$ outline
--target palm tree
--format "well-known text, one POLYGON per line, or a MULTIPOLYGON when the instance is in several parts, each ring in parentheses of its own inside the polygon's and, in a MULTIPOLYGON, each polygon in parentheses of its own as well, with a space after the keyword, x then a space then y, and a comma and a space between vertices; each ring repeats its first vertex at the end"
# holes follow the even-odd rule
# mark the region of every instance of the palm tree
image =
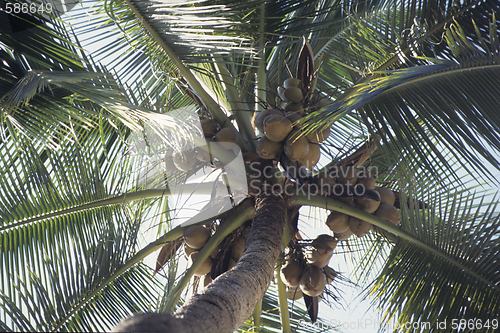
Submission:
MULTIPOLYGON (((345 214, 354 222, 366 221, 372 230, 364 238, 337 234, 333 242, 357 264, 356 276, 384 312, 383 323, 394 321, 405 331, 496 330, 500 313, 500 250, 498 201, 490 187, 498 184, 499 119, 496 100, 500 98, 498 30, 495 19, 498 1, 335 1, 331 0, 221 1, 121 1, 96 3, 87 20, 88 8, 76 8, 71 27, 55 19, 45 22, 39 14, 8 15, 0 37, 1 83, 0 265, 2 273, 0 326, 4 330, 147 330, 223 332, 260 327, 261 313, 278 300, 280 313, 270 312, 264 324, 290 332, 285 286, 279 277, 270 283, 281 264, 295 254, 302 266, 315 243, 300 237, 302 207, 345 214), (258 137, 271 136, 253 126, 265 109, 286 109, 282 101, 296 99, 276 90, 292 75, 302 81, 294 83, 303 95, 294 103, 305 109, 299 122, 303 136, 330 129, 330 135, 319 145, 323 159, 314 169, 306 170, 290 154, 280 153, 272 160, 257 155, 258 137), (380 202, 376 194, 334 195, 329 191, 304 191, 318 185, 326 171, 352 168, 377 170, 377 186, 391 188, 397 195, 399 226, 361 208, 353 199, 380 202), (214 194, 205 209, 177 227, 172 227, 177 201, 167 200, 175 193, 216 193, 217 180, 202 188, 188 180, 207 167, 227 182, 239 171, 226 163, 240 156, 247 167, 244 179, 258 181, 258 190, 242 197, 234 190, 225 191, 226 206, 214 194), (236 135, 238 156, 217 141, 201 145, 191 122, 178 120, 188 109, 211 122, 219 133, 224 127, 236 135), (177 274, 183 234, 193 224, 209 226, 212 235, 185 272, 177 274), (194 140, 199 151, 214 154, 208 163, 200 162, 164 172, 142 170, 168 161, 170 152, 183 158, 183 149, 194 140), (193 280, 193 287, 203 282, 194 275, 216 248, 220 248, 210 272, 216 279, 184 303, 182 293, 193 280), (228 270, 231 249, 236 238, 246 234, 245 251, 234 267, 228 270), (141 260, 162 248, 156 275, 141 260), (141 241, 142 228, 149 223, 158 237, 146 246, 141 241), (93 57, 103 62, 112 58, 107 67, 98 64, 84 50, 101 43, 93 57), (273 177, 254 177, 266 167, 273 177), (126 316, 147 311, 154 313, 133 316, 114 327, 126 316), (290 185, 292 192, 268 191, 290 185), (430 323, 417 328, 407 323, 430 323)), ((319 297, 304 295, 310 317, 316 320, 319 297)), ((328 300, 340 279, 336 272, 323 293, 328 300)))

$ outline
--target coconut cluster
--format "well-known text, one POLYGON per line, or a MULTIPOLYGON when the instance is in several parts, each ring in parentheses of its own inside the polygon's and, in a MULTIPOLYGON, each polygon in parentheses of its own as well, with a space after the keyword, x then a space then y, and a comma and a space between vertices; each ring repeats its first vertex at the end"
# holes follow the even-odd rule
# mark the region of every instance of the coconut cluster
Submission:
POLYGON ((338 273, 328 266, 327 266, 337 245, 337 240, 330 235, 322 234, 316 238, 306 247, 299 253, 295 252, 291 253, 280 270, 280 277, 283 282, 288 288, 288 299, 298 299, 304 294, 312 297, 321 295, 327 284, 331 283, 338 273))
POLYGON ((296 161, 302 166, 311 169, 317 164, 320 158, 320 150, 319 143, 323 142, 330 134, 330 128, 318 128, 304 135, 300 121, 312 108, 304 108, 304 97, 302 89, 302 82, 296 78, 288 78, 278 89, 278 94, 285 104, 283 109, 266 109, 257 114, 254 121, 256 127, 266 135, 260 139, 257 148, 257 152, 263 159, 276 159, 284 152, 290 161, 296 161))
MULTIPOLYGON (((354 185, 362 188, 363 195, 361 198, 351 197, 341 197, 338 199, 357 207, 369 213, 386 220, 396 225, 400 224, 400 216, 398 210, 394 205, 396 197, 393 191, 386 187, 376 187, 374 178, 370 175, 354 176, 355 172, 354 168, 348 167, 343 170, 347 171, 343 177, 329 180, 329 184, 336 182, 345 188, 354 185)), ((329 228, 334 234, 335 238, 340 241, 346 240, 353 235, 360 237, 367 235, 373 229, 373 225, 366 221, 338 212, 331 212, 328 217, 326 223, 329 228)), ((327 187, 323 183, 323 188, 327 187)), ((353 193, 357 190, 353 188, 353 193)), ((324 180, 328 180, 328 176, 324 180)))
MULTIPOLYGON (((194 225, 187 228, 183 233, 184 243, 184 251, 190 265, 194 262, 200 251, 205 245, 211 237, 211 233, 209 229, 203 226, 198 225, 194 225)), ((214 261, 219 253, 221 248, 220 243, 211 253, 194 274, 194 275, 202 278, 203 286, 207 286, 212 281, 211 276, 211 272, 214 261)), ((228 270, 234 267, 244 252, 246 239, 246 232, 241 232, 231 242, 230 256, 228 270)))
MULTIPOLYGON (((209 229, 203 226, 199 225, 192 225, 185 229, 183 234, 184 242, 184 251, 188 260, 191 265, 199 254, 199 252, 205 245, 211 237, 211 233, 209 229)), ((198 268, 194 274, 196 276, 203 276, 210 273, 212 265, 213 259, 212 255, 207 257, 200 267, 198 268)))
POLYGON ((224 127, 219 129, 217 124, 211 119, 200 119, 201 126, 207 145, 202 147, 195 147, 191 149, 187 149, 180 152, 171 150, 167 151, 164 157, 164 169, 166 173, 173 173, 177 171, 188 171, 192 169, 194 165, 200 162, 207 163, 211 163, 213 158, 210 152, 210 144, 216 142, 221 147, 229 150, 234 148, 237 142, 237 133, 233 129, 224 127))

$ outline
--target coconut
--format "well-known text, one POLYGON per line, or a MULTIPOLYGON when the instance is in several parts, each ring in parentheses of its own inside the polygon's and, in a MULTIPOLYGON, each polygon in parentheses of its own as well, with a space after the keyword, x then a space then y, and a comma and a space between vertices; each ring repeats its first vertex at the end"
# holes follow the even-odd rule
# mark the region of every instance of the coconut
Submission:
POLYGON ((354 199, 355 203, 356 206, 361 209, 371 214, 372 213, 374 213, 378 208, 380 204, 380 201, 373 200, 369 199, 354 199))
POLYGON ((300 88, 301 83, 302 83, 300 79, 296 78, 287 78, 283 83, 283 87, 286 89, 292 87, 298 87, 300 88))
POLYGON ((292 126, 294 126, 294 128, 298 129, 302 128, 302 124, 300 123, 296 123, 299 121, 303 118, 301 114, 298 112, 293 111, 289 112, 286 112, 285 114, 287 119, 288 119, 292 122, 292 126))
POLYGON ((206 243, 210 237, 210 230, 202 226, 198 225, 192 225, 185 229, 183 235, 186 244, 190 247, 197 250, 202 248, 206 243))
POLYGON ((305 157, 302 158, 298 160, 299 164, 309 169, 313 169, 317 164, 318 163, 321 156, 320 148, 318 144, 309 143, 309 150, 305 157))
MULTIPOLYGON (((199 267, 194 274, 194 275, 198 276, 202 276, 207 274, 210 273, 212 266, 212 262, 213 262, 211 257, 207 257, 199 267)), ((193 252, 189 257, 190 264, 192 265, 192 264, 195 260, 199 254, 199 252, 193 252)))
POLYGON ((242 255, 244 251, 245 245, 245 238, 241 236, 239 236, 233 241, 231 251, 231 257, 235 259, 235 260, 239 260, 239 259, 242 255))
POLYGON ((301 102, 303 98, 303 94, 301 89, 297 87, 292 86, 290 87, 285 89, 282 94, 282 99, 287 102, 297 103, 301 102))
POLYGON ((280 276, 283 283, 289 287, 299 287, 300 281, 302 274, 302 267, 298 261, 293 260, 289 260, 280 268, 280 276))
POLYGON ((254 122, 255 126, 262 132, 264 132, 264 122, 267 117, 271 115, 285 115, 280 110, 276 109, 266 109, 256 114, 256 116, 254 122))
POLYGON ((368 222, 351 216, 349 219, 349 227, 352 232, 353 233, 358 237, 362 237, 366 235, 371 229, 372 231, 372 225, 368 222))
POLYGON ((353 198, 354 193, 352 185, 337 183, 330 188, 330 195, 341 201, 346 203, 350 205, 354 205, 353 198))
POLYGON ((212 137, 215 135, 217 131, 217 127, 215 123, 210 119, 203 119, 200 121, 203 133, 205 137, 212 137))
POLYGON ((349 228, 348 230, 341 233, 334 233, 334 236, 337 240, 342 241, 347 240, 351 235, 352 237, 353 233, 349 228))
POLYGON ((369 190, 375 190, 375 178, 369 175, 362 175, 357 177, 357 185, 360 185, 364 187, 364 189, 369 190))
POLYGON ((226 149, 231 149, 236 145, 237 141, 237 134, 233 129, 229 128, 225 127, 227 128, 223 128, 215 135, 215 139, 220 145, 220 146, 226 149))
POLYGON ((400 216, 398 211, 397 208, 392 205, 383 202, 375 212, 374 215, 381 218, 386 220, 396 225, 400 223, 400 216))
POLYGON ((265 119, 264 126, 264 131, 269 140, 276 142, 280 142, 286 139, 288 135, 292 130, 292 122, 287 118, 283 116, 279 115, 270 115, 265 119))
POLYGON ((195 252, 198 250, 191 247, 186 244, 184 244, 184 252, 187 258, 188 257, 189 257, 191 253, 195 252))
POLYGON ((323 291, 325 287, 326 283, 326 276, 322 269, 315 266, 308 266, 304 271, 300 280, 300 288, 304 294, 313 297, 320 295, 323 291))
POLYGON ((285 153, 289 159, 293 161, 297 161, 304 157, 308 155, 309 149, 309 143, 305 136, 301 136, 301 131, 294 129, 288 136, 285 143, 284 148, 285 153))
POLYGON ((305 111, 302 105, 302 103, 287 103, 284 108, 285 112, 295 112, 299 113, 302 117, 304 115, 305 111))
POLYGON ((333 249, 335 249, 337 245, 335 238, 330 235, 326 234, 319 234, 311 243, 311 245, 315 246, 319 245, 320 246, 327 246, 333 249))
POLYGON ((259 141, 256 150, 260 157, 264 159, 276 159, 280 155, 283 150, 284 143, 282 142, 274 142, 270 140, 266 137, 262 137, 259 141))
POLYGON ((303 295, 302 291, 299 286, 294 288, 287 288, 287 298, 290 300, 296 300, 300 299, 303 295))
POLYGON ((349 218, 350 217, 346 214, 338 212, 332 212, 328 217, 326 223, 330 230, 335 233, 340 233, 346 232, 349 228, 348 222, 349 218))
POLYGON ((355 206, 354 198, 352 197, 340 197, 336 199, 346 204, 351 206, 355 206))
POLYGON ((394 192, 390 189, 386 187, 377 187, 376 189, 380 195, 381 199, 381 203, 392 205, 394 205, 396 197, 395 196, 394 192))
POLYGON ((347 166, 339 166, 341 167, 336 166, 333 171, 337 176, 337 183, 352 185, 354 185, 355 184, 357 179, 357 175, 356 171, 354 167, 347 166))
POLYGON ((380 196, 377 191, 373 190, 366 190, 364 194, 368 197, 364 198, 355 198, 355 203, 358 208, 362 209, 370 214, 375 212, 378 208, 380 204, 380 196))
POLYGON ((305 252, 305 257, 307 261, 311 266, 315 266, 321 268, 328 264, 333 254, 333 249, 328 246, 320 244, 316 244, 316 245, 308 247, 308 248, 305 252))
POLYGON ((336 179, 333 174, 326 171, 322 171, 320 174, 318 180, 317 178, 317 183, 320 188, 322 188, 323 193, 327 195, 331 195, 333 188, 336 184, 336 179))
POLYGON ((211 277, 210 272, 208 273, 202 277, 202 283, 204 287, 205 287, 212 282, 212 278, 211 277))
POLYGON ((328 128, 318 128, 307 134, 306 137, 309 141, 309 142, 316 143, 320 143, 326 140, 329 136, 331 132, 330 131, 330 127, 326 127, 328 128))

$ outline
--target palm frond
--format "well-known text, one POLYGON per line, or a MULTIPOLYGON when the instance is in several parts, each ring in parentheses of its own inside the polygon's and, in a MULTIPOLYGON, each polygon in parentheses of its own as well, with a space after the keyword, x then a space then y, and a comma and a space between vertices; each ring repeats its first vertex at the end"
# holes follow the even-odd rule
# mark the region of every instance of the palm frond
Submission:
MULTIPOLYGON (((63 330, 76 331, 107 331, 115 325, 123 318, 138 312, 146 312, 155 299, 160 288, 159 281, 151 277, 151 271, 141 264, 130 269, 103 289, 101 293, 92 298, 81 307, 71 319, 62 326, 63 330)), ((43 282, 35 275, 31 275, 32 289, 20 285, 16 292, 23 297, 24 303, 19 307, 3 294, 0 306, 10 318, 5 322, 0 323, 6 331, 14 330, 48 331, 55 327, 48 325, 57 323, 58 316, 64 316, 65 309, 68 305, 63 302, 67 301, 57 296, 55 303, 51 298, 50 291, 45 288, 43 282)), ((59 282, 57 276, 51 276, 52 282, 56 287, 59 282)), ((73 302, 79 301, 77 295, 73 295, 73 302)), ((47 262, 48 267, 53 263, 47 262)))
MULTIPOLYGON (((410 67, 425 64, 419 57, 435 57, 450 58, 451 48, 442 42, 442 36, 447 26, 454 22, 463 26, 466 31, 475 32, 471 22, 476 21, 481 28, 487 26, 491 11, 499 6, 495 1, 446 1, 442 2, 422 0, 405 4, 400 1, 387 1, 371 7, 369 11, 352 11, 348 13, 345 24, 338 29, 333 29, 322 32, 321 36, 314 48, 317 57, 324 54, 325 61, 319 83, 323 91, 330 91, 337 94, 344 91, 353 84, 368 80, 377 76, 377 72, 392 69, 410 67)), ((470 35, 470 39, 474 44, 479 42, 477 36, 470 35)))
MULTIPOLYGON (((445 158, 451 166, 451 170, 439 167, 440 161, 434 157, 433 162, 433 169, 443 169, 443 172, 437 175, 427 169, 417 158, 409 159, 405 158, 393 159, 394 156, 386 150, 391 148, 382 144, 362 167, 369 168, 377 176, 376 180, 380 186, 388 187, 397 192, 405 192, 407 183, 399 181, 400 175, 407 175, 405 179, 411 179, 413 190, 410 198, 406 198, 407 202, 418 200, 428 205, 427 198, 420 194, 427 192, 429 188, 433 188, 433 195, 441 201, 448 201, 450 193, 457 193, 465 195, 471 193, 491 199, 494 193, 491 189, 481 187, 473 177, 467 178, 463 176, 466 172, 455 159, 451 152, 444 153, 445 158)), ((384 266, 393 246, 398 242, 397 237, 393 236, 389 238, 374 231, 365 237, 348 240, 348 249, 354 250, 345 255, 345 260, 351 260, 355 269, 353 273, 357 283, 364 284, 373 280, 384 266)), ((423 215, 417 208, 414 213, 418 216, 423 215)), ((399 204, 405 205, 404 198, 400 198, 399 204)), ((477 208, 477 199, 472 207, 477 208)))
MULTIPOLYGON (((375 296, 378 304, 387 309, 383 319, 386 323, 395 316, 399 324, 409 321, 414 322, 430 322, 436 331, 435 322, 451 318, 478 319, 490 319, 499 316, 500 282, 498 255, 500 250, 499 236, 500 216, 497 211, 498 200, 494 197, 489 201, 483 201, 486 197, 476 197, 467 193, 460 194, 456 192, 448 196, 435 196, 434 191, 427 190, 420 192, 430 208, 419 213, 419 206, 413 199, 402 205, 402 229, 417 237, 450 259, 445 260, 404 241, 398 242, 393 248, 390 256, 380 275, 371 287, 371 294, 375 296)), ((415 188, 410 185, 403 194, 403 198, 416 195, 415 188)))
MULTIPOLYGON (((0 264, 3 276, 9 277, 2 281, 2 306, 5 311, 0 319, 10 330, 26 329, 32 322, 35 330, 51 330, 58 327, 79 331, 108 330, 124 316, 140 311, 148 311, 149 301, 158 297, 157 281, 150 277, 151 272, 135 267, 116 279, 109 279, 110 274, 122 268, 136 251, 139 228, 150 210, 156 206, 149 201, 134 203, 125 203, 119 200, 114 204, 79 210, 74 208, 114 196, 126 187, 129 173, 122 169, 127 165, 114 159, 120 154, 113 145, 108 151, 93 148, 104 146, 98 142, 102 134, 96 129, 87 142, 96 144, 83 147, 77 143, 62 142, 61 149, 54 151, 34 146, 26 140, 9 141, 2 148, 2 162, 7 168, 1 176, 1 196, 7 200, 1 202, 2 230, 0 236, 0 264), (94 318, 93 314, 101 312, 109 317, 94 318), (19 223, 31 218, 32 223, 19 223), (135 296, 146 301, 134 301, 135 296), (19 317, 18 310, 24 315, 19 317)), ((123 148, 121 141, 115 141, 115 145, 123 148)))
MULTIPOLYGON (((312 116, 313 120, 334 121, 353 109, 358 108, 365 120, 365 124, 380 124, 371 128, 370 132, 378 133, 391 139, 397 137, 401 145, 395 146, 395 151, 404 151, 408 154, 417 154, 422 161, 430 167, 430 162, 421 149, 423 145, 432 149, 438 158, 443 159, 439 149, 432 141, 429 134, 437 138, 440 145, 447 145, 456 155, 457 159, 464 161, 463 166, 469 163, 476 169, 490 177, 491 173, 484 166, 478 155, 497 168, 499 167, 493 155, 488 148, 498 151, 499 146, 496 109, 491 97, 498 96, 498 86, 493 78, 498 68, 497 63, 497 49, 482 49, 466 40, 462 30, 458 26, 454 26, 447 31, 448 42, 455 55, 454 62, 435 59, 431 64, 386 72, 388 75, 357 86, 358 91, 346 100, 335 102, 331 107, 312 116), (431 114, 428 110, 441 110, 431 114), (464 144, 472 149, 463 149, 464 144)), ((496 30, 494 23, 491 28, 496 30)))
MULTIPOLYGON (((375 10, 384 4, 384 1, 345 1, 341 3, 334 1, 308 1, 301 4, 295 4, 288 9, 281 20, 272 20, 268 21, 270 40, 268 46, 269 78, 270 86, 273 90, 288 77, 287 65, 294 76, 297 63, 297 56, 302 45, 303 36, 310 42, 317 57, 324 51, 320 51, 324 45, 325 41, 341 31, 350 29, 351 15, 362 15, 375 10)), ((274 7, 280 4, 272 4, 267 8, 272 18, 275 11, 274 7)), ((337 56, 332 52, 325 58, 327 62, 337 56)))
MULTIPOLYGON (((94 116, 108 117, 109 121, 118 120, 133 130, 142 129, 141 123, 146 121, 157 124, 158 128, 171 129, 170 137, 180 135, 191 139, 192 128, 185 123, 181 119, 177 120, 170 116, 147 110, 128 103, 127 99, 120 92, 119 87, 106 76, 98 76, 92 73, 78 73, 30 71, 4 96, 1 104, 9 124, 22 132, 27 132, 36 138, 37 132, 41 130, 46 126, 42 122, 36 121, 31 128, 23 127, 24 122, 16 120, 18 115, 22 120, 23 115, 32 116, 31 110, 22 107, 28 105, 35 95, 45 89, 49 89, 52 85, 73 93, 65 97, 67 98, 70 106, 66 112, 69 116, 66 122, 73 117, 83 122, 87 119, 83 113, 90 113, 94 116), (98 112, 80 109, 75 112, 74 101, 89 101, 97 107, 103 108, 98 112)), ((45 118, 51 114, 59 112, 58 108, 46 115, 47 108, 43 108, 45 118)), ((41 97, 43 99, 48 93, 44 93, 41 97)), ((59 105, 54 101, 55 107, 59 105)))

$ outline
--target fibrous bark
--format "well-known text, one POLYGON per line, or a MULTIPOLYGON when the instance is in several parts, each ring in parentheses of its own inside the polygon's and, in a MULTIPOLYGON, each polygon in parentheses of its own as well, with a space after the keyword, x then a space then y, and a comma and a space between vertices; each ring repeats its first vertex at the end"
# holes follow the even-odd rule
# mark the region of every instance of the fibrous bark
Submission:
POLYGON ((115 328, 116 332, 122 331, 149 332, 157 331, 168 332, 231 332, 240 327, 251 314, 256 304, 264 295, 272 279, 276 261, 280 251, 285 221, 285 204, 282 198, 272 195, 264 195, 256 199, 256 214, 251 228, 248 234, 244 253, 234 268, 218 277, 201 292, 195 295, 172 315, 153 313, 136 315, 123 321, 115 328))

